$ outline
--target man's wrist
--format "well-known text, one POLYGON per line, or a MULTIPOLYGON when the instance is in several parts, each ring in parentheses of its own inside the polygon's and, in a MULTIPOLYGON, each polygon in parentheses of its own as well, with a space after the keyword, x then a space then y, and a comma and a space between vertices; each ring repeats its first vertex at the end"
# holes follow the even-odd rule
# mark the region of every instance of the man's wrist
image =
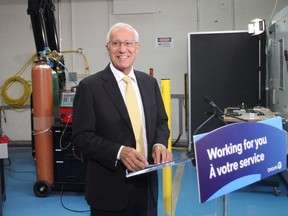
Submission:
POLYGON ((166 149, 165 145, 164 145, 160 143, 155 143, 153 146, 153 148, 156 146, 160 145, 165 147, 166 149))

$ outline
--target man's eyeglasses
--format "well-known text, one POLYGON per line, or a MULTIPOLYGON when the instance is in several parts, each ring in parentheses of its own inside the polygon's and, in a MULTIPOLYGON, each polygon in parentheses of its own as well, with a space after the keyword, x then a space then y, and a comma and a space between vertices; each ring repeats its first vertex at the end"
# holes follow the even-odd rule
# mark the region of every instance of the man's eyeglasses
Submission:
POLYGON ((132 41, 123 41, 125 42, 117 41, 112 41, 108 42, 108 44, 115 48, 117 48, 121 46, 122 44, 126 47, 132 47, 136 44, 140 44, 138 42, 132 41))

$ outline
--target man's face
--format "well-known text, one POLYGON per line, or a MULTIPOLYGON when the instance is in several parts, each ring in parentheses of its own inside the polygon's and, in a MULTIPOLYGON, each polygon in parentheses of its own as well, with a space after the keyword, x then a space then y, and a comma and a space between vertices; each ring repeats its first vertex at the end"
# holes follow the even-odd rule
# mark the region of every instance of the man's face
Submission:
POLYGON ((135 42, 135 37, 134 33, 130 30, 126 29, 122 28, 124 29, 117 29, 111 32, 110 39, 110 43, 107 44, 106 47, 109 53, 110 58, 114 66, 125 74, 127 75, 131 70, 132 66, 141 45, 137 43, 133 43, 135 42), (131 42, 131 44, 127 46, 128 43, 131 42))

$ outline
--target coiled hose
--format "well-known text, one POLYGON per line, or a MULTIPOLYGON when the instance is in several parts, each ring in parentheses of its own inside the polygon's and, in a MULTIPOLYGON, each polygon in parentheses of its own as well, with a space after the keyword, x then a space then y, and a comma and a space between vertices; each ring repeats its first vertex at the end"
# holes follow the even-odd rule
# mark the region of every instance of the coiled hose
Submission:
POLYGON ((8 78, 5 82, 2 87, 2 97, 5 103, 10 106, 15 108, 19 108, 20 107, 27 104, 29 100, 31 93, 31 84, 21 77, 19 76, 15 76, 8 78), (18 83, 22 84, 24 90, 22 96, 18 98, 11 98, 8 94, 7 92, 8 90, 15 82, 20 82, 18 83))

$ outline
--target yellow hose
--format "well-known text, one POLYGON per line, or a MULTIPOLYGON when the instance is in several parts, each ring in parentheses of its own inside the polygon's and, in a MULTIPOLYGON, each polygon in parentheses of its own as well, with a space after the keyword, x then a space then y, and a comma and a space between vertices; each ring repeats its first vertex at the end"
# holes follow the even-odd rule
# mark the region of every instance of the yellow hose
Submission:
POLYGON ((26 80, 19 76, 14 76, 9 78, 8 78, 5 82, 2 87, 2 97, 5 103, 10 106, 16 108, 26 105, 29 100, 31 93, 31 84, 26 81, 26 80), (15 82, 18 82, 22 85, 24 89, 23 93, 21 97, 15 99, 10 97, 7 93, 7 91, 15 82))
POLYGON ((77 50, 69 50, 61 51, 61 53, 77 53, 82 55, 84 61, 85 67, 85 74, 87 77, 90 73, 89 63, 85 54, 84 54, 82 49, 80 48, 77 50))

